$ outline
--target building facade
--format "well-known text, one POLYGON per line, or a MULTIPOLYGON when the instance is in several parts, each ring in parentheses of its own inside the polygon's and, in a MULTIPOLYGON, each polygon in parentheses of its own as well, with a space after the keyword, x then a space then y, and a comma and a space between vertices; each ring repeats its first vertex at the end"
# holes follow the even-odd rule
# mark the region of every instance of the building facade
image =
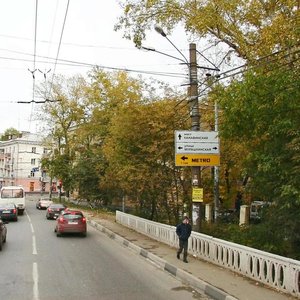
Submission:
MULTIPOLYGON (((20 185, 24 187, 25 192, 48 192, 50 188, 50 178, 46 174, 41 168, 41 158, 48 153, 48 149, 43 146, 42 137, 36 134, 27 132, 23 132, 18 136, 8 136, 5 141, 0 141, 0 186, 15 185, 20 185)), ((51 182, 51 186, 55 188, 55 183, 51 182)))

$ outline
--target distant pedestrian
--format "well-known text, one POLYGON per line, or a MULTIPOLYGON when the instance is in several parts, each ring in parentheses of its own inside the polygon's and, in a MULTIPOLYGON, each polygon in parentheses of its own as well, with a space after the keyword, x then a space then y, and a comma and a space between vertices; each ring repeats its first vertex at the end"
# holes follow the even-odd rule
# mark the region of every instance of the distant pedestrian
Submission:
POLYGON ((188 264, 187 257, 188 243, 188 239, 190 236, 192 229, 192 228, 189 222, 189 218, 186 216, 185 215, 181 224, 177 225, 176 230, 176 234, 178 235, 179 241, 179 248, 177 252, 177 258, 180 259, 180 255, 182 252, 183 250, 183 261, 188 264))

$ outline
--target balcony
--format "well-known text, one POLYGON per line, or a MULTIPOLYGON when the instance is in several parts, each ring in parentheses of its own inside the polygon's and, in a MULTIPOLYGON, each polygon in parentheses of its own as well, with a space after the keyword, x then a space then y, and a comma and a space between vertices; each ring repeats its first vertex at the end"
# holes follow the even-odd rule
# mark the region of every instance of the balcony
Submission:
POLYGON ((1 153, 0 151, 0 159, 4 160, 5 159, 10 159, 11 157, 11 153, 1 153))

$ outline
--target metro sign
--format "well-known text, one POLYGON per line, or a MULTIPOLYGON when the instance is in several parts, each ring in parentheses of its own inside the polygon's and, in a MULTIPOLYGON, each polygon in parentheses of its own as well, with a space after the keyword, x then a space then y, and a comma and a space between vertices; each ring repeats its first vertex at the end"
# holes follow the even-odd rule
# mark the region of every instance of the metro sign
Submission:
POLYGON ((175 131, 175 166, 220 166, 220 152, 218 132, 214 131, 210 131, 206 132, 202 131, 175 131))
POLYGON ((212 154, 176 154, 175 159, 175 165, 178 166, 219 166, 220 164, 220 155, 212 154))

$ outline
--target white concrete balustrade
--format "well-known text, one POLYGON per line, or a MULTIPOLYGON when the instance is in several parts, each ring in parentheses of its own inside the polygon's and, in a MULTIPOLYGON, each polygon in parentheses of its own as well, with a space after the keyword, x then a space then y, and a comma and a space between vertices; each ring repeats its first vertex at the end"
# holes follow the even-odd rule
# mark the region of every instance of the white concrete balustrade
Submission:
MULTIPOLYGON (((290 259, 252 248, 229 242, 196 232, 192 232, 189 242, 189 246, 188 250, 189 254, 231 270, 259 282, 283 292, 287 293, 300 298, 300 261, 290 259)), ((137 231, 154 239, 174 247, 178 247, 178 240, 175 227, 151 221, 118 211, 116 212, 116 221, 121 224, 137 231)))

